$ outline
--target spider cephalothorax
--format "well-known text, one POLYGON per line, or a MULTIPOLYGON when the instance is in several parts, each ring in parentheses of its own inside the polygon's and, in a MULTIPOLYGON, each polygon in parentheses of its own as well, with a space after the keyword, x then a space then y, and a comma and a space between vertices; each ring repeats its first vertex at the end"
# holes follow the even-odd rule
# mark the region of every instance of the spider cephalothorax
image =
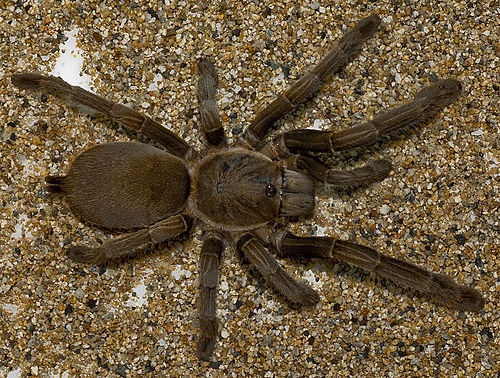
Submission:
POLYGON ((196 167, 192 175, 193 181, 190 205, 192 212, 216 229, 234 231, 247 231, 263 226, 274 219, 282 216, 286 217, 310 214, 314 209, 314 187, 312 181, 302 173, 291 170, 285 170, 263 154, 242 148, 234 148, 211 154, 203 159, 196 167))
POLYGON ((348 171, 331 169, 308 152, 331 152, 369 145, 388 135, 396 134, 427 121, 461 95, 461 85, 454 79, 440 80, 420 90, 411 102, 378 114, 373 119, 338 133, 305 129, 285 132, 266 142, 264 138, 274 122, 293 109, 317 90, 327 76, 343 67, 359 50, 363 42, 377 31, 380 21, 377 16, 371 15, 355 25, 318 63, 259 113, 240 139, 228 147, 215 100, 217 76, 213 63, 206 59, 199 59, 198 99, 200 107, 200 122, 210 147, 201 152, 193 150, 185 141, 150 118, 122 105, 109 101, 79 87, 72 86, 57 77, 26 73, 13 75, 13 83, 20 88, 43 91, 77 104, 85 105, 158 142, 165 150, 134 142, 102 144, 89 149, 76 158, 66 176, 47 176, 48 191, 64 193, 71 209, 78 218, 102 228, 127 232, 95 248, 75 246, 68 249, 68 256, 78 262, 101 264, 113 259, 132 255, 139 249, 177 237, 199 224, 206 233, 200 260, 200 317, 201 333, 198 342, 198 356, 208 358, 212 352, 217 337, 216 300, 219 261, 224 247, 237 248, 288 302, 295 307, 316 304, 319 300, 318 294, 306 284, 297 281, 282 269, 269 250, 291 257, 311 257, 341 260, 429 296, 439 303, 458 310, 478 311, 484 307, 484 300, 476 290, 457 284, 448 277, 427 271, 414 265, 383 255, 368 247, 327 237, 299 237, 285 230, 288 218, 311 214, 314 210, 314 180, 342 186, 362 185, 382 180, 391 171, 391 164, 383 160, 372 161, 363 167, 348 171))

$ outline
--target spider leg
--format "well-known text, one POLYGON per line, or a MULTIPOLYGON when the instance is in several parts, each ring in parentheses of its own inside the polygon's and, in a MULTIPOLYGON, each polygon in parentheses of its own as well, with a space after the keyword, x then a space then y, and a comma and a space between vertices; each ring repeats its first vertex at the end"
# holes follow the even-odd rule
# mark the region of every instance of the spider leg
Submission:
POLYGON ((271 243, 276 247, 280 254, 291 257, 314 257, 339 260, 389 280, 400 286, 415 290, 431 297, 438 303, 459 311, 480 311, 484 306, 484 300, 478 291, 467 286, 459 285, 446 276, 431 272, 410 263, 384 255, 371 248, 357 244, 328 237, 300 237, 284 231, 271 233, 269 237, 271 243))
POLYGON ((262 243, 260 239, 248 233, 242 236, 237 243, 237 247, 243 252, 245 256, 250 262, 275 289, 288 300, 290 304, 295 307, 306 306, 310 306, 316 304, 320 299, 319 295, 311 288, 305 284, 297 281, 293 278, 282 268, 278 262, 269 252, 262 243))
POLYGON ((175 134, 147 116, 141 114, 126 106, 105 99, 89 91, 77 86, 72 86, 59 77, 50 76, 46 76, 34 73, 21 73, 12 76, 12 83, 16 86, 23 89, 34 91, 41 91, 55 96, 65 101, 71 105, 75 105, 84 106, 103 114, 126 127, 142 134, 157 142, 163 146, 171 153, 182 158, 187 158, 191 150, 188 144, 182 139, 175 134))
POLYGON ((286 168, 303 172, 308 175, 321 182, 344 187, 351 186, 366 185, 381 181, 388 176, 392 168, 392 164, 387 160, 374 160, 359 168, 344 170, 332 169, 320 161, 312 157, 298 155, 294 155, 282 161, 286 168))
POLYGON ((131 232, 116 238, 107 241, 97 248, 92 248, 84 246, 78 246, 70 247, 67 251, 67 256, 77 262, 101 265, 109 261, 132 255, 137 251, 152 244, 157 244, 170 239, 174 239, 186 231, 191 227, 192 221, 190 217, 184 214, 178 214, 147 227, 134 232, 131 232))
POLYGON ((461 84, 455 79, 442 79, 420 90, 411 102, 379 113, 372 120, 361 123, 341 132, 321 131, 309 129, 295 130, 278 135, 261 148, 259 151, 274 159, 286 157, 296 151, 302 150, 322 152, 334 152, 372 144, 387 136, 405 132, 410 127, 416 126, 427 122, 441 110, 459 97, 461 93, 461 84))
POLYGON ((372 14, 359 22, 343 36, 337 45, 333 46, 312 70, 306 73, 286 90, 270 104, 261 110, 250 125, 243 136, 242 143, 254 146, 258 146, 274 123, 309 97, 319 88, 328 76, 342 68, 353 57, 360 51, 362 43, 374 34, 377 30, 381 20, 376 15, 372 14))
POLYGON ((225 136, 215 96, 218 79, 214 64, 207 59, 200 59, 198 62, 199 79, 198 84, 198 99, 201 125, 208 142, 213 145, 217 145, 225 140, 225 136))
POLYGON ((199 359, 208 360, 213 351, 218 333, 218 322, 216 316, 216 299, 218 280, 218 268, 222 252, 224 247, 221 239, 215 235, 209 235, 205 240, 201 251, 200 264, 201 279, 200 282, 200 303, 199 307, 200 327, 200 336, 197 346, 197 352, 199 359))

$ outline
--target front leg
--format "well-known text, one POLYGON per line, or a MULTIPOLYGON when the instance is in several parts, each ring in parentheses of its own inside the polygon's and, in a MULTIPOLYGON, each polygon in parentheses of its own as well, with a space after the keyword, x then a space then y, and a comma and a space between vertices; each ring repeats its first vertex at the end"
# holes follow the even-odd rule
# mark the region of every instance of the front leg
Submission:
POLYGON ((240 140, 243 145, 258 146, 274 123, 315 93, 329 75, 341 69, 353 57, 360 51, 362 44, 376 32, 381 21, 377 15, 373 14, 360 21, 344 35, 337 45, 330 48, 325 55, 310 71, 306 73, 273 101, 258 113, 240 140))
POLYGON ((294 153, 302 151, 329 152, 341 151, 362 146, 367 146, 379 141, 384 137, 396 135, 407 132, 409 128, 422 125, 428 122, 444 108, 454 102, 461 94, 461 85, 456 79, 442 79, 421 89, 409 103, 380 112, 372 119, 340 132, 324 131, 309 129, 294 130, 280 134, 268 142, 259 151, 274 160, 288 157, 294 153))
POLYGON ((216 298, 218 282, 218 269, 222 251, 224 247, 221 239, 216 235, 209 235, 205 240, 201 251, 200 264, 200 297, 199 302, 200 334, 197 346, 197 352, 199 359, 208 360, 213 351, 218 333, 218 324, 216 316, 216 298))

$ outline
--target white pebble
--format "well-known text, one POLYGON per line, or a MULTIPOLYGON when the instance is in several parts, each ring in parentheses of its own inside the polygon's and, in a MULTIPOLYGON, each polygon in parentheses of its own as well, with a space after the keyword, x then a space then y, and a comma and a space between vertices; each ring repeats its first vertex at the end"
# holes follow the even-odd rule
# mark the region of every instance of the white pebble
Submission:
POLYGON ((391 209, 388 205, 385 204, 381 206, 380 211, 381 214, 384 215, 388 214, 391 209))

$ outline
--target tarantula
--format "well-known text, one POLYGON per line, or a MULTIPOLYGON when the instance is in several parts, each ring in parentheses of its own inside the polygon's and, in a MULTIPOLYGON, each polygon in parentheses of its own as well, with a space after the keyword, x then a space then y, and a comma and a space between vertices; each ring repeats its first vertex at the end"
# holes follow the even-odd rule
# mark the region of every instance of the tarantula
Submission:
POLYGON ((46 176, 47 191, 57 193, 64 193, 71 210, 81 220, 101 228, 128 232, 94 248, 79 245, 67 249, 67 255, 76 262, 102 264, 114 259, 133 255, 137 250, 175 238, 192 229, 193 223, 205 230, 200 259, 200 291, 199 306, 200 332, 197 347, 198 356, 206 360, 212 353, 218 333, 216 314, 216 297, 219 265, 224 247, 236 248, 291 305, 297 307, 314 305, 321 299, 314 290, 285 272, 269 250, 275 251, 282 256, 333 259, 342 261, 429 296, 439 303, 457 310, 480 311, 485 302, 477 290, 457 284, 446 276, 430 272, 409 263, 383 255, 369 247, 329 237, 301 237, 288 232, 285 227, 291 217, 306 216, 314 211, 315 201, 313 180, 343 186, 365 185, 384 179, 391 172, 391 164, 384 160, 373 161, 360 168, 349 170, 333 170, 307 152, 334 152, 371 144, 386 136, 399 133, 410 127, 426 122, 461 95, 461 84, 453 79, 440 80, 420 90, 411 102, 378 114, 373 119, 337 133, 306 129, 284 132, 266 142, 265 136, 275 122, 313 94, 330 74, 339 70, 360 50, 362 43, 377 31, 381 20, 375 15, 371 15, 356 24, 319 62, 260 112, 239 139, 228 147, 215 98, 218 79, 214 66, 207 58, 198 60, 199 79, 198 92, 200 123, 209 145, 203 152, 196 151, 182 139, 150 118, 122 105, 107 100, 79 87, 70 85, 60 78, 30 73, 15 74, 11 81, 19 88, 43 91, 73 103, 89 107, 161 144, 165 150, 135 142, 122 142, 97 145, 78 156, 65 176, 46 176))

